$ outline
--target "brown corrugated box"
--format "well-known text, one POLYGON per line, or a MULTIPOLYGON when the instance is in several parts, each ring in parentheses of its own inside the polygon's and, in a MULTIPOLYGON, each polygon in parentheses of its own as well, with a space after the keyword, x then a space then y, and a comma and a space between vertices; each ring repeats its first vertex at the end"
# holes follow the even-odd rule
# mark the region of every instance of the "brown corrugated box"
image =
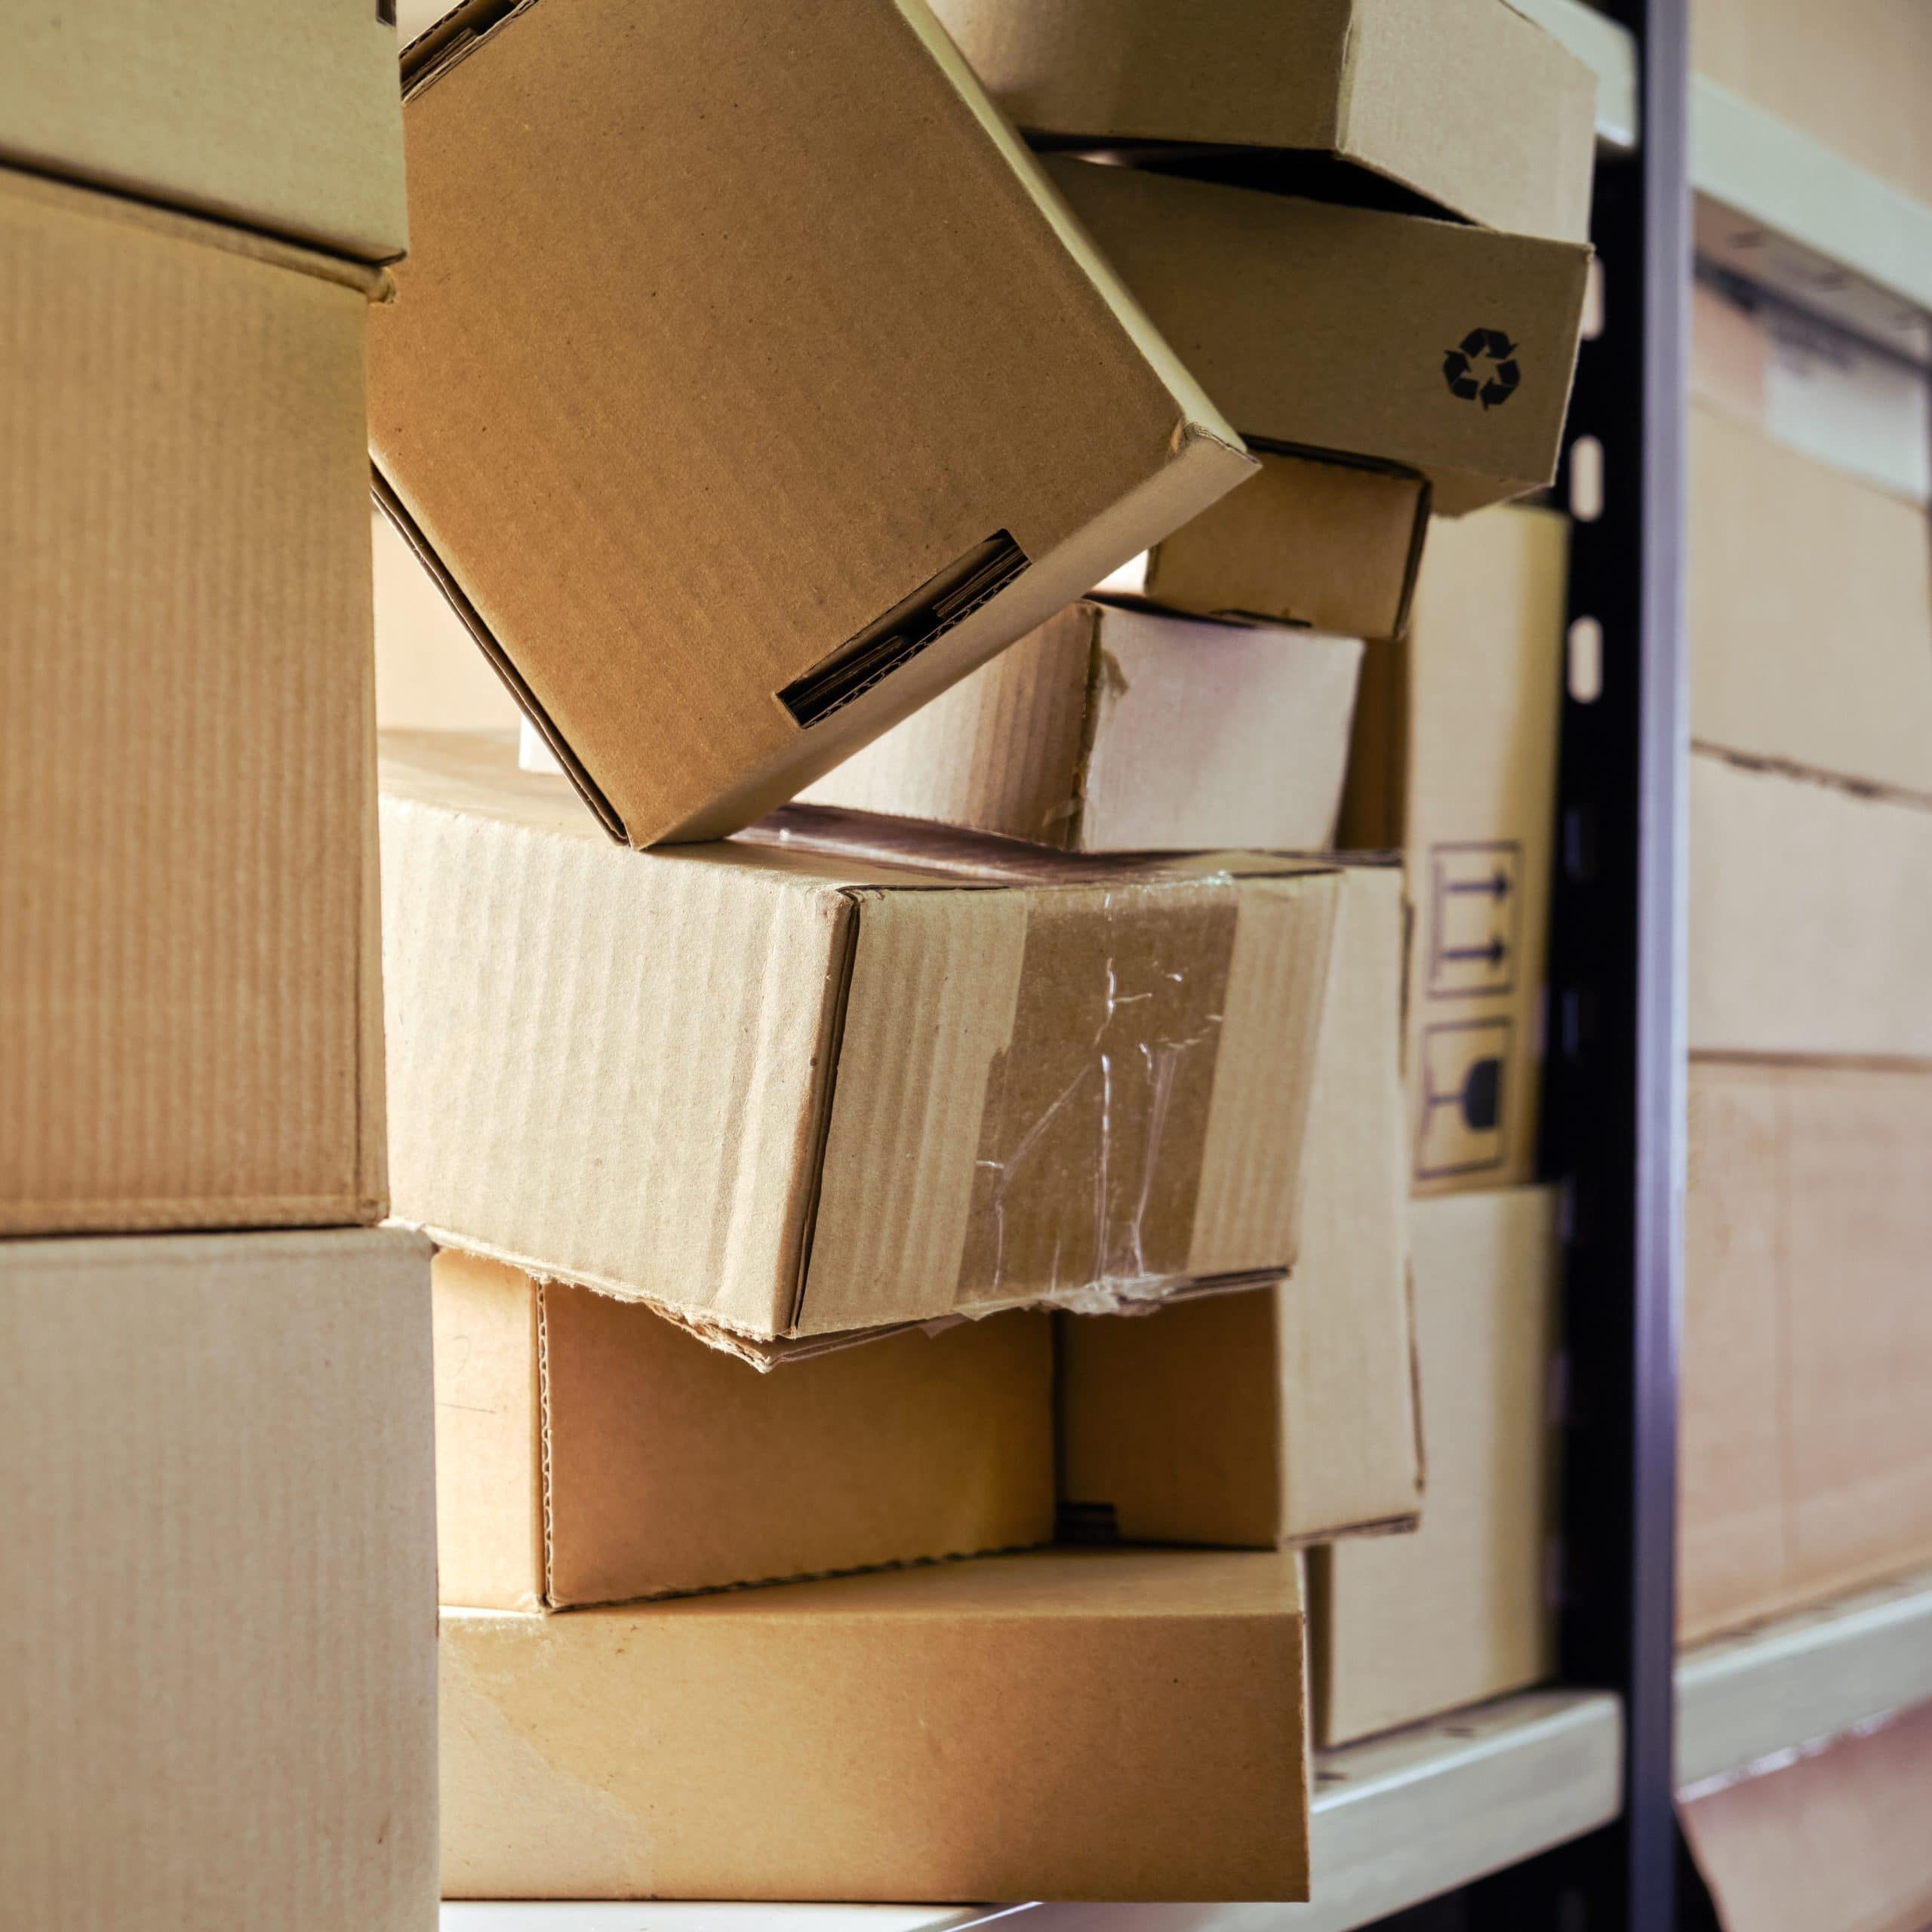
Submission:
POLYGON ((398 1230, 341 1232, 0 1242, 0 1480, 9 1499, 0 1573, 10 1611, 0 1766, 8 1923, 144 1932, 290 1924, 308 1932, 429 1932, 437 1915, 436 1661, 428 1247, 398 1230))
POLYGON ((691 0, 637 11, 621 0, 472 0, 414 46, 406 67, 414 257, 371 346, 371 435, 381 495, 611 832, 637 844, 728 833, 768 811, 1253 473, 1239 441, 1081 234, 920 0, 841 0, 804 11, 720 11, 691 0))
POLYGON ((1311 1107, 1301 1254, 1291 1278, 1280 1287, 1210 1297, 1141 1317, 1060 1318, 1061 1487, 1069 1528, 1081 1536, 1266 1547, 1413 1524, 1423 1499, 1406 1231, 1400 1051, 1403 921, 1398 875, 1358 865, 1345 871, 1311 1107))
POLYGON ((1256 6, 1251 0, 1212 0, 1178 11, 1165 0, 937 0, 935 10, 1001 106, 1027 131, 1068 145, 1296 150, 1278 155, 1212 153, 1189 157, 1196 165, 1225 168, 1269 162, 1347 200, 1406 194, 1491 228, 1572 241, 1587 239, 1596 97, 1595 76, 1558 42, 1500 0, 1312 0, 1312 5, 1256 6))
POLYGON ((1297 1900, 1308 1896, 1301 1601, 1293 1556, 1259 1553, 1050 1551, 551 1617, 451 1611, 442 1619, 444 1890, 451 1897, 680 1898, 802 1900, 1297 1900))
POLYGON ((0 329, 8 342, 8 424, 0 477, 0 683, 8 694, 0 733, 8 817, 0 879, 0 1232, 374 1221, 385 1211, 381 1021, 376 888, 364 352, 368 300, 385 287, 380 272, 88 189, 0 170, 0 329))
POLYGON ((1331 1746, 1531 1685, 1553 1673, 1556 1657, 1547 1558, 1555 1501, 1555 1435, 1549 1397, 1557 1315, 1556 1197, 1551 1189, 1518 1188, 1415 1202, 1409 1212, 1423 1408, 1428 1452, 1428 1489, 1420 1531, 1413 1536, 1340 1543, 1310 1556, 1311 1670, 1316 1742, 1331 1746))
POLYGON ((388 518, 371 509, 371 536, 376 586, 374 645, 376 714, 379 728, 405 730, 518 730, 521 715, 515 700, 460 620, 388 518))
POLYGON ((1404 849, 1413 910, 1406 1048, 1414 1189, 1419 1193, 1522 1184, 1535 1178, 1558 714, 1564 650, 1567 524, 1552 512, 1509 508, 1435 528, 1421 574, 1411 634, 1402 645, 1371 647, 1364 665, 1340 836, 1345 848, 1404 849))
POLYGON ((312 0, 262 19, 216 0, 91 0, 14 10, 7 23, 7 60, 0 66, 0 161, 91 183, 373 263, 395 260, 408 246, 396 30, 392 10, 378 0, 312 0))
POLYGON ((1198 614, 1290 623, 1335 635, 1377 641, 1403 632, 1429 521, 1430 490, 1424 478, 1395 469, 1256 449, 1259 473, 1147 552, 1103 580, 1100 589, 1198 614))
POLYGON ((1738 1626, 1932 1560, 1932 1303, 1923 1292, 1927 1254, 1932 1251, 1932 1070, 1694 1059, 1690 1072, 1680 1472, 1679 1622, 1687 1639, 1738 1626))
POLYGON ((1583 245, 1507 235, 1464 225, 1048 155, 1048 173, 1150 317, 1243 437, 1304 452, 1359 456, 1416 472, 1431 481, 1435 511, 1451 516, 1546 487, 1554 477, 1579 340, 1589 252, 1583 245))
POLYGON ((1084 600, 1074 605, 839 767, 804 795, 806 801, 949 823, 1080 852, 1201 850, 1232 846, 1280 851, 1321 851, 1333 843, 1363 648, 1358 641, 1189 618, 1084 600))
POLYGON ((1932 801, 1872 793, 1816 777, 1694 751, 1690 761, 1688 915, 1688 1044, 1709 1051, 1932 1060, 1932 801))
POLYGON ((1011 1314, 888 1337, 767 1374, 703 1344, 650 1309, 447 1250, 435 1261, 439 1575, 445 1601, 474 1607, 552 1610, 1042 1544, 1052 1540, 1054 1519, 1051 1331, 1044 1315, 1011 1314))
POLYGON ((427 733, 386 740, 383 775, 386 958, 395 1208, 450 1244, 674 1310, 720 1339, 821 1337, 1002 1306, 1152 1299, 1206 1279, 1281 1272, 1295 1260, 1303 1140, 1339 878, 1323 863, 1235 854, 1143 863, 1078 857, 887 820, 795 807, 752 839, 640 855, 606 841, 560 780, 519 773, 509 740, 427 733))

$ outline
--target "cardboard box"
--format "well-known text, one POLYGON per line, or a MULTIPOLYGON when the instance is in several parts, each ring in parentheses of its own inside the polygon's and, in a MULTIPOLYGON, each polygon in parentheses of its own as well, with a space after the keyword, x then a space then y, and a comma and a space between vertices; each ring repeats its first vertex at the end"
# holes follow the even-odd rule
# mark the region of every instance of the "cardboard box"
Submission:
POLYGON ((1535 1684, 1555 1672, 1555 1635, 1548 1557, 1556 1500, 1555 1437, 1549 1395, 1558 1323, 1556 1197, 1552 1189, 1515 1189, 1414 1203, 1410 1214, 1422 1401, 1428 1454, 1428 1497, 1418 1534, 1338 1544, 1310 1556, 1311 1672, 1317 1743, 1331 1746, 1535 1684))
POLYGON ((1140 596, 1166 608, 1205 615, 1291 623, 1337 635, 1379 640, 1403 632, 1429 520, 1430 487, 1420 476, 1373 466, 1256 450, 1260 469, 1255 477, 1101 583, 1107 593, 1140 596))
POLYGON ((1081 852, 1198 850, 1233 845, 1281 851, 1322 851, 1333 843, 1363 648, 1358 641, 1208 622, 1091 601, 1078 602, 823 779, 804 795, 807 801, 952 824, 1081 852))
POLYGON ((1869 486, 1721 414, 1699 408, 1691 417, 1689 629, 1694 740, 1703 747, 1918 793, 1932 802, 1932 555, 1924 507, 1869 486))
POLYGON ((1431 481, 1435 512, 1451 516, 1546 487, 1554 478, 1580 336, 1589 251, 1583 245, 1503 235, 1447 221, 1357 208, 1051 155, 1048 172, 1158 328, 1244 438, 1303 453, 1354 455, 1418 472, 1431 481))
POLYGON ((436 1684, 428 1247, 401 1231, 352 1231, 0 1242, 0 1479, 10 1500, 0 1583, 12 1605, 5 1646, 7 1721, 0 1727, 0 1801, 6 1817, 6 1916, 11 1924, 180 1932, 180 1927, 300 1925, 307 1932, 431 1932, 437 1920, 436 1684))
POLYGON ((8 614, 0 629, 0 757, 8 817, 0 868, 0 1233, 372 1221, 384 1212, 385 1183, 363 384, 365 312, 380 272, 66 184, 0 171, 0 328, 10 346, 0 569, 8 614))
POLYGON ((414 257, 371 347, 372 441, 381 497, 611 832, 638 845, 728 833, 767 812, 1253 473, 1238 440, 1085 240, 919 0, 857 0, 776 13, 613 0, 470 1, 413 46, 405 69, 414 257))
POLYGON ((1340 838, 1346 848, 1404 850, 1412 911, 1406 1048, 1414 1183, 1418 1194, 1522 1184, 1535 1178, 1558 721, 1567 620, 1567 522, 1555 513, 1518 508, 1437 528, 1421 574, 1411 634, 1401 645, 1372 647, 1366 656, 1340 838))
POLYGON ((794 808, 754 841, 640 856, 604 841, 558 780, 518 773, 509 741, 428 734, 386 740, 383 772, 385 929, 396 1211, 449 1244, 676 1311, 718 1339, 820 1337, 1008 1306, 1153 1299, 1205 1279, 1280 1274, 1295 1260, 1303 1134, 1339 878, 1330 865, 1226 854, 1164 863, 1078 858, 897 821, 794 808))
POLYGON ((1932 1559, 1932 1414, 1924 1392, 1932 1371, 1932 1306, 1922 1291, 1932 1223, 1924 1179, 1932 1158, 1932 1073, 1922 1069, 1694 1059, 1690 1072, 1680 1478, 1679 1621, 1687 1640, 1796 1607, 1932 1559))
POLYGON ((445 1601, 469 1607, 552 1611, 1049 1543, 1054 1519, 1051 1332, 1044 1315, 1013 1314, 902 1334, 767 1374, 709 1347, 649 1309, 448 1250, 435 1262, 439 1578, 445 1601))
POLYGON ((88 4, 20 9, 8 23, 7 60, 0 70, 0 162, 101 186, 373 263, 403 254, 408 235, 394 8, 375 0, 317 0, 259 20, 211 0, 88 0, 88 4))
POLYGON ((375 704, 378 728, 404 730, 518 730, 521 715, 515 699, 449 604, 388 518, 371 509, 371 536, 375 578, 375 704))
POLYGON ((1180 14, 1162 0, 936 0, 935 11, 1000 104, 1023 129, 1060 144, 1105 148, 1208 146, 1194 164, 1224 170, 1263 162, 1340 200, 1404 199, 1498 229, 1573 241, 1588 239, 1596 97, 1595 75, 1552 38, 1500 0, 1314 0, 1315 4, 1257 8, 1243 0, 1213 0, 1180 14))
POLYGON ((1423 1499, 1407 1243, 1400 1048, 1404 928, 1398 874, 1355 866, 1345 872, 1310 1112, 1302 1251, 1291 1279, 1281 1287, 1207 1297, 1134 1318, 1060 1318, 1060 1419, 1062 1495, 1069 1529, 1084 1538, 1275 1547, 1351 1532, 1413 1526, 1423 1499))
POLYGON ((1713 1052, 1932 1060, 1932 803, 1897 795, 1876 796, 1820 779, 1769 770, 1698 750, 1690 758, 1687 1030, 1691 1049, 1713 1052))
POLYGON ((1301 1602, 1294 1558, 1266 1553, 1050 1551, 550 1617, 454 1611, 443 1617, 443 1884, 447 1897, 820 1900, 1296 1900, 1308 1896, 1301 1602))

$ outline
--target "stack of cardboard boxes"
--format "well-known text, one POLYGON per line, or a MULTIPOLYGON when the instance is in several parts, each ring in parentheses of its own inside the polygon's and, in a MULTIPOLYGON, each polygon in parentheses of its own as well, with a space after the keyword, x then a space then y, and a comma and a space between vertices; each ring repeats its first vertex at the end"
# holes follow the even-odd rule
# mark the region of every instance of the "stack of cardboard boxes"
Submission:
POLYGON ((0 76, 0 321, 5 359, 0 752, 8 820, 0 863, 0 1465, 10 1506, 0 1572, 10 1603, 0 1774, 10 1921, 136 1927, 292 1923, 339 1932, 427 1932, 436 1910, 429 1254, 419 1235, 372 1226, 386 1211, 363 380, 366 316, 406 235, 393 34, 366 5, 329 6, 244 37, 219 8, 117 3, 12 20, 0 76))

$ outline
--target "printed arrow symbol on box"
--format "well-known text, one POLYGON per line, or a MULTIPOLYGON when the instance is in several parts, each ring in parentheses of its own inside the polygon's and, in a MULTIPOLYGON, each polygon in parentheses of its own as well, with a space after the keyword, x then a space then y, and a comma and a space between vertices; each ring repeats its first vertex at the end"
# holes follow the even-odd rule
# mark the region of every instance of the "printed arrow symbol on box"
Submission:
POLYGON ((1506 874, 1500 867, 1490 878, 1484 880, 1451 881, 1447 888, 1452 894, 1480 894, 1492 897, 1499 901, 1508 896, 1511 884, 1506 874))
POLYGON ((1445 961, 1457 962, 1477 961, 1486 962, 1493 969, 1500 966, 1507 954, 1507 948, 1501 938, 1496 938, 1485 946, 1445 949, 1442 956, 1445 961))

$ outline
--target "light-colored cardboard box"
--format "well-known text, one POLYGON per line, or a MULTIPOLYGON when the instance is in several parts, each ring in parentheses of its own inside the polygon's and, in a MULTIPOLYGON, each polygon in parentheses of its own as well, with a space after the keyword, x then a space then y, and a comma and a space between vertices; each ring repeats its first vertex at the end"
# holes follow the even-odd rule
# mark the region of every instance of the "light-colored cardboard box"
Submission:
POLYGON ((1224 846, 1315 852, 1331 846, 1345 774, 1362 647, 1359 641, 1180 617, 1085 600, 1074 605, 841 765, 805 793, 805 801, 952 824, 1075 851, 1203 851, 1224 846))
POLYGON ((1302 1543, 1348 1533, 1412 1526, 1423 1499, 1404 1214, 1407 1184, 1400 1058, 1404 920, 1396 874, 1360 866, 1345 872, 1311 1107, 1301 1254, 1291 1278, 1281 1287, 1212 1296, 1136 1318, 1060 1318, 1060 1422, 1062 1491, 1069 1525, 1083 1537, 1266 1547, 1302 1543))
POLYGON ((375 583, 375 703, 378 728, 402 730, 518 730, 521 716, 515 698, 460 618, 389 520, 373 508, 371 513, 375 583))
POLYGON ((546 1617, 452 1611, 443 1616, 443 1880, 448 1897, 818 1900, 1297 1900, 1308 1896, 1301 1600, 1293 1556, 1259 1553, 1054 1550, 546 1617))
POLYGON ((366 1222, 381 1217, 385 1194, 364 382, 365 315, 382 272, 66 183, 0 170, 0 329, 8 344, 0 565, 7 613, 0 628, 0 758, 8 817, 0 881, 0 1233, 366 1222))
MULTIPOLYGON (((1362 199, 1406 192, 1438 208, 1495 229, 1572 241, 1587 239, 1594 145, 1595 78, 1569 51, 1502 0, 1323 0, 1288 6, 1212 0, 1178 11, 1164 0, 937 0, 936 11, 1001 105, 1023 129, 1057 142, 1104 148, 1189 146, 1297 151, 1264 158, 1301 168, 1298 179, 1325 180, 1340 163, 1335 198, 1362 199)), ((1198 165, 1230 167, 1257 156, 1209 155, 1198 165)))
POLYGON ((10 1603, 0 1770, 9 1923, 143 1931, 299 1924, 307 1932, 433 1932, 437 1915, 436 1679, 428 1245, 399 1230, 327 1232, 0 1242, 0 1480, 9 1499, 0 1580, 10 1603))
POLYGON ((1424 478, 1399 470, 1257 448, 1259 474, 1103 581, 1100 589, 1196 614, 1289 623, 1336 635, 1375 640, 1398 636, 1406 627, 1415 577, 1429 525, 1430 489, 1424 478))
POLYGON ((379 494, 611 832, 636 844, 721 835, 760 817, 1254 473, 1238 439, 1091 246, 920 0, 864 0, 752 14, 685 0, 638 11, 623 0, 470 1, 413 45, 405 66, 414 257, 371 343, 371 419, 379 494))
POLYGON ((640 855, 605 840, 560 779, 519 773, 510 740, 427 733, 386 739, 383 777, 384 933, 395 1209, 451 1245, 674 1310, 718 1340, 826 1337, 999 1306, 1153 1299, 1207 1279, 1280 1274, 1296 1256, 1303 1138, 1340 875, 1329 863, 1235 854, 1144 862, 1074 856, 897 821, 795 807, 750 840, 640 855))
POLYGON ((1558 1313, 1556 1198, 1552 1189, 1510 1189, 1416 1202, 1409 1211, 1422 1401, 1428 1457, 1428 1494, 1418 1534, 1336 1544, 1309 1557, 1312 1693, 1317 1743, 1332 1746, 1534 1684, 1555 1671, 1555 1622, 1549 1594, 1549 1539, 1555 1504, 1555 1443, 1549 1395, 1558 1313))
POLYGON ((1932 1060, 1932 801, 1870 794, 1837 783, 1693 751, 1689 801, 1688 1037, 1694 1051, 1932 1060))
POLYGON ((1932 1560, 1932 1304, 1922 1290, 1932 1237, 1932 1072, 1909 1069, 1693 1059, 1690 1072, 1680 1466, 1679 1626, 1686 1639, 1734 1627, 1932 1560))
POLYGON ((1044 162, 1052 180, 1162 334, 1243 436, 1304 451, 1357 456, 1409 469, 1430 480, 1435 512, 1451 516, 1543 488, 1553 480, 1577 355, 1590 251, 1583 245, 1505 235, 1457 223, 1051 155, 1044 162))
POLYGON ((1567 523, 1547 510, 1508 508, 1435 528, 1420 576, 1410 635, 1400 645, 1371 647, 1366 655, 1340 838, 1345 848, 1404 850, 1412 907, 1407 1052, 1414 1186, 1418 1194, 1524 1184, 1535 1178, 1558 721, 1567 617, 1567 523))
POLYGON ((439 1579, 444 1601, 466 1607, 551 1611, 1047 1543, 1054 1527, 1051 1327, 1043 1315, 1012 1314, 894 1336, 767 1374, 709 1347, 648 1309, 448 1250, 435 1260, 439 1579))

